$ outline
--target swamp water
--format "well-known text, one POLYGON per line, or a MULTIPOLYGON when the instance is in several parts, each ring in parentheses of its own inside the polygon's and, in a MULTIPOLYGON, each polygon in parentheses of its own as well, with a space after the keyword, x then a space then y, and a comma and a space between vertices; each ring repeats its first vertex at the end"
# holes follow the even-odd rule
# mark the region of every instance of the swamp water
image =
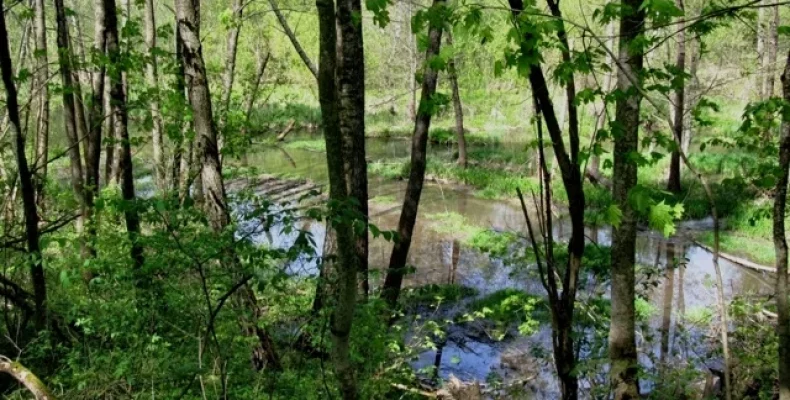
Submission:
MULTIPOLYGON (((526 274, 523 267, 517 267, 463 245, 468 233, 443 227, 445 216, 452 214, 463 216, 464 224, 499 232, 526 233, 526 226, 519 206, 515 202, 479 199, 469 188, 447 185, 425 184, 408 261, 416 270, 404 278, 404 288, 451 284, 472 288, 476 292, 473 298, 478 299, 504 289, 517 289, 536 296, 545 297, 545 291, 535 274, 526 274)), ((645 297, 648 313, 637 336, 641 365, 647 369, 655 369, 657 360, 687 360, 690 352, 699 357, 707 351, 702 329, 687 328, 686 321, 693 315, 716 315, 715 271, 711 253, 689 239, 693 231, 707 229, 706 223, 680 224, 677 235, 667 239, 657 232, 643 230, 638 233, 636 262, 654 272, 648 283, 643 278, 637 291, 645 297), (688 335, 695 337, 689 344, 688 335)), ((453 375, 464 381, 500 379, 520 382, 526 398, 557 398, 558 389, 551 359, 551 327, 544 321, 530 336, 511 332, 499 341, 473 330, 450 326, 438 357, 436 350, 426 349, 411 364, 416 370, 438 365, 438 377, 445 378, 453 375)), ((325 154, 317 151, 266 147, 249 155, 248 163, 269 174, 303 177, 321 185, 327 182, 325 154)), ((371 222, 383 230, 396 230, 406 182, 382 180, 371 176, 369 184, 371 222)), ((770 276, 737 265, 722 259, 720 263, 727 300, 737 296, 764 296, 773 292, 770 276)), ((368 155, 371 160, 408 156, 410 140, 368 140, 368 155)), ((370 269, 381 269, 388 264, 392 243, 380 239, 370 240, 370 269)), ((608 287, 589 282, 579 289, 580 302, 609 297, 608 287)), ((609 246, 612 231, 608 228, 587 228, 587 241, 609 246)), ((297 235, 270 232, 255 239, 263 243, 285 246, 297 235)), ((470 298, 434 311, 434 316, 448 319, 463 312, 470 298)), ((301 227, 312 234, 319 252, 323 244, 325 231, 322 223, 307 223, 301 227)), ((291 266, 291 274, 316 275, 316 261, 309 259, 291 266)), ((587 390, 606 374, 605 370, 581 380, 582 390, 587 390)), ((554 236, 560 240, 569 234, 570 227, 561 220, 555 224, 554 236)), ((447 146, 432 146, 430 156, 447 156, 447 146)), ((371 270, 371 283, 377 287, 383 279, 384 272, 375 273, 371 270)), ((651 384, 646 380, 641 383, 644 390, 649 392, 651 384)), ((596 357, 582 350, 582 357, 596 357)))

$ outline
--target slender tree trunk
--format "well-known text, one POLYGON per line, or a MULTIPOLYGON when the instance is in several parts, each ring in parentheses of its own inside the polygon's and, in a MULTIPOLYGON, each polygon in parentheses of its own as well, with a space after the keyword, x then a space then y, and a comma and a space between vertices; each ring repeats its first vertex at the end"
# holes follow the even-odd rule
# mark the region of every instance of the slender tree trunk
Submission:
POLYGON ((286 19, 279 8, 276 0, 269 0, 270 5, 286 35, 300 58, 311 73, 318 80, 318 70, 305 51, 297 39, 295 34, 290 27, 286 19))
POLYGON ((245 121, 242 127, 242 134, 246 134, 248 125, 252 114, 253 108, 257 98, 266 68, 270 58, 270 53, 261 54, 259 50, 255 52, 257 61, 255 75, 243 108, 245 117, 245 121))
MULTIPOLYGON (((351 177, 346 170, 346 146, 344 142, 340 108, 349 105, 341 103, 342 79, 338 85, 337 79, 342 62, 338 58, 338 46, 345 48, 347 43, 338 44, 338 24, 348 23, 349 11, 348 3, 344 7, 345 17, 336 19, 334 2, 330 0, 315 0, 319 18, 320 43, 318 80, 319 84, 319 98, 327 152, 327 163, 329 174, 331 204, 341 204, 347 202, 352 195, 348 187, 351 177)), ((336 276, 333 294, 333 309, 331 319, 332 354, 342 396, 346 400, 355 400, 358 396, 354 369, 349 356, 349 342, 357 296, 357 279, 359 259, 356 250, 351 221, 346 218, 327 218, 327 229, 333 229, 337 247, 337 259, 332 267, 336 276)), ((338 211, 330 207, 330 211, 338 211)), ((356 61, 361 63, 361 58, 356 61)))
POLYGON ((757 95, 759 100, 765 99, 765 79, 764 75, 765 50, 765 35, 764 20, 765 8, 763 6, 765 0, 759 0, 757 3, 756 37, 757 73, 755 74, 757 95))
POLYGON ((776 5, 771 8, 773 13, 769 24, 766 61, 766 71, 765 92, 764 94, 766 98, 774 96, 777 67, 777 57, 779 42, 779 37, 778 28, 780 24, 780 9, 778 5, 776 5))
MULTIPOLYGON (((701 58, 699 37, 691 39, 689 55, 690 63, 689 72, 691 83, 688 92, 687 101, 689 110, 694 110, 699 99, 699 80, 697 76, 698 66, 701 58)), ((693 123, 690 112, 686 112, 684 120, 684 132, 681 146, 683 153, 688 154, 693 132, 693 123)))
MULTIPOLYGON (((211 99, 199 33, 199 2, 192 0, 176 0, 176 15, 179 35, 182 45, 181 54, 185 71, 188 98, 193 112, 193 124, 198 143, 197 153, 194 158, 200 163, 204 198, 203 206, 212 229, 219 234, 225 231, 230 224, 230 216, 222 174, 217 143, 217 130, 213 120, 211 99)), ((253 317, 252 321, 242 320, 242 329, 247 336, 257 335, 259 342, 253 352, 253 363, 258 370, 267 365, 279 367, 270 336, 257 325, 260 312, 255 295, 251 288, 245 287, 239 298, 240 303, 251 310, 253 317)), ((236 254, 229 254, 230 262, 237 263, 236 254)))
POLYGON ((37 198, 37 203, 41 208, 44 203, 44 187, 46 180, 48 167, 47 163, 48 157, 49 129, 49 96, 48 85, 49 73, 47 55, 46 18, 43 0, 34 0, 34 6, 35 10, 34 25, 36 49, 35 56, 36 61, 35 84, 38 95, 39 114, 38 115, 35 160, 33 164, 38 176, 36 188, 37 198))
POLYGON ((349 193, 356 205, 356 210, 362 220, 362 229, 356 232, 356 242, 355 249, 360 277, 360 291, 366 299, 368 292, 368 198, 367 164, 365 146, 365 85, 363 36, 362 21, 356 16, 361 15, 361 0, 340 0, 337 4, 337 16, 340 47, 338 78, 339 84, 340 120, 340 128, 347 150, 345 156, 349 163, 349 193))
MULTIPOLYGON (((684 128, 685 112, 685 79, 683 79, 675 89, 674 108, 674 123, 672 128, 678 138, 682 140, 684 128)), ((681 165, 680 154, 678 150, 673 150, 671 156, 670 167, 667 190, 674 193, 681 193, 681 165)), ((679 72, 685 72, 686 53, 685 14, 679 18, 678 23, 676 67, 679 72)), ((676 4, 679 9, 685 11, 684 0, 676 0, 676 4)))
POLYGON ((223 75, 223 89, 222 93, 219 128, 223 131, 227 120, 227 115, 230 110, 230 105, 232 90, 235 78, 235 71, 237 54, 238 40, 242 25, 243 7, 242 0, 233 0, 232 7, 233 12, 231 26, 227 34, 226 47, 226 54, 225 65, 223 75))
POLYGON ((637 176, 637 166, 629 155, 638 151, 638 138, 641 96, 630 79, 631 76, 641 77, 644 56, 641 50, 633 51, 634 42, 638 40, 644 29, 645 16, 640 0, 622 0, 622 14, 620 25, 619 53, 618 90, 627 95, 616 99, 616 117, 619 132, 615 132, 613 187, 613 197, 622 214, 622 220, 619 226, 613 229, 612 260, 611 270, 612 282, 611 294, 612 304, 609 338, 609 350, 611 362, 610 377, 616 400, 639 399, 638 364, 635 337, 635 253, 637 216, 629 200, 629 193, 636 184, 637 176))
MULTIPOLYGON (((455 58, 455 56, 448 61, 448 76, 452 90, 452 98, 455 117, 455 127, 458 144, 458 164, 465 169, 467 165, 467 155, 463 111, 459 88, 455 58)), ((453 44, 451 32, 447 31, 447 44, 452 47, 453 44)))
MULTIPOLYGON (((427 161, 427 142, 433 110, 430 106, 436 91, 438 72, 426 64, 422 82, 420 105, 415 124, 412 139, 410 169, 410 173, 398 226, 398 239, 395 243, 391 255, 387 275, 382 290, 382 296, 392 310, 396 308, 411 243, 423 186, 427 161)), ((426 51, 426 60, 430 60, 440 53, 442 30, 439 24, 433 24, 429 30, 428 37, 428 47, 426 51)), ((437 9, 445 6, 445 0, 434 0, 432 8, 437 9)))
MULTIPOLYGON (((77 14, 75 13, 70 16, 71 21, 75 31, 77 56, 79 63, 79 68, 77 68, 80 82, 87 87, 90 88, 92 83, 92 75, 87 68, 85 64, 87 59, 85 49, 81 23, 77 14)), ((75 0, 70 0, 70 6, 74 11, 77 7, 75 0)))
MULTIPOLYGON (((77 221, 77 231, 81 236, 88 214, 84 186, 82 160, 80 153, 80 144, 77 126, 77 119, 83 117, 76 113, 74 94, 72 90, 63 90, 63 108, 68 154, 70 161, 70 175, 72 187, 79 204, 80 212, 80 217, 77 221)), ((70 53, 68 28, 63 0, 54 0, 56 12, 59 69, 63 88, 74 88, 74 83, 72 77, 72 65, 70 53)), ((88 249, 83 239, 83 256, 88 256, 88 249)))
MULTIPOLYGON (((612 89, 612 85, 617 68, 614 58, 607 55, 608 64, 611 70, 606 73, 602 89, 607 95, 612 89)), ((596 152, 592 152, 587 173, 596 182, 601 180, 600 167, 600 155, 596 152)), ((597 132, 605 127, 608 119, 607 104, 603 99, 601 109, 596 119, 595 130, 594 134, 597 136, 597 132)), ((608 47, 613 51, 615 51, 616 42, 615 23, 611 21, 607 26, 607 37, 608 47)))
POLYGON ((117 162, 116 159, 116 151, 114 128, 115 124, 110 102, 110 83, 108 77, 105 77, 102 114, 103 118, 103 130, 106 134, 105 153, 105 160, 104 177, 106 186, 112 184, 113 182, 118 183, 116 177, 115 170, 117 162))
POLYGON ((123 73, 124 69, 121 65, 121 50, 119 41, 117 13, 115 0, 103 0, 104 8, 104 26, 106 34, 106 49, 110 64, 109 73, 111 88, 110 93, 113 113, 115 117, 115 130, 120 133, 118 138, 121 142, 121 151, 118 155, 122 160, 123 165, 121 187, 122 197, 124 201, 128 203, 124 211, 124 215, 128 236, 131 243, 130 255, 134 263, 135 270, 138 271, 143 267, 144 261, 143 246, 139 243, 140 231, 140 218, 134 203, 135 195, 133 169, 130 140, 128 130, 128 116, 126 94, 124 90, 123 73))
MULTIPOLYGON (((788 284, 788 249, 785 224, 788 177, 790 173, 790 121, 784 120, 782 124, 779 152, 779 161, 780 173, 775 192, 775 198, 773 214, 773 235, 776 257, 776 284, 775 291, 778 315, 776 332, 779 340, 778 353, 779 374, 778 379, 780 400, 790 400, 790 307, 787 302, 790 295, 790 288, 788 284)), ((781 78, 784 100, 790 102, 790 52, 788 52, 785 68, 781 78)))
MULTIPOLYGON (((21 189, 25 220, 26 242, 34 291, 35 317, 36 329, 41 330, 46 329, 47 315, 47 299, 46 284, 42 261, 42 256, 39 245, 38 214, 36 207, 35 190, 32 176, 26 156, 25 142, 20 121, 18 99, 9 46, 8 34, 5 21, 5 16, 0 16, 0 67, 6 94, 6 105, 12 130, 14 134, 15 144, 16 161, 21 189)), ((0 0, 0 9, 5 9, 2 0, 0 0)))
POLYGON ((102 59, 106 51, 106 10, 102 0, 94 0, 94 42, 93 49, 95 72, 91 74, 93 79, 90 83, 92 93, 88 116, 88 131, 85 141, 86 179, 89 204, 93 204, 93 196, 98 193, 100 183, 101 151, 103 120, 103 110, 105 99, 105 82, 106 68, 102 59))
POLYGON ((162 119, 159 107, 159 99, 157 63, 156 52, 157 45, 155 12, 153 0, 145 0, 144 13, 144 35, 149 58, 146 67, 146 76, 150 90, 155 94, 150 100, 150 110, 152 121, 152 126, 151 130, 155 179, 159 191, 163 193, 167 191, 167 176, 164 149, 162 119))

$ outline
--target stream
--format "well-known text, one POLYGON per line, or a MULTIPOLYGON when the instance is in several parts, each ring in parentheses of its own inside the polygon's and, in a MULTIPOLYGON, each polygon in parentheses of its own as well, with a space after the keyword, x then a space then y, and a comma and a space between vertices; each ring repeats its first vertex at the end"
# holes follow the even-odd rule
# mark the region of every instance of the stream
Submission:
MULTIPOLYGON (((417 287, 432 284, 456 284, 476 289, 478 298, 506 288, 519 289, 535 295, 545 296, 545 291, 536 277, 517 272, 512 265, 462 245, 464 233, 437 229, 442 219, 430 216, 443 213, 456 213, 464 217, 466 223, 496 231, 527 232, 521 208, 514 201, 486 200, 476 197, 471 189, 457 186, 425 183, 408 261, 416 270, 404 278, 404 287, 417 287)), ((675 354, 687 354, 700 349, 689 349, 680 338, 686 315, 716 312, 715 273, 712 254, 689 239, 692 233, 711 228, 706 221, 679 224, 677 234, 669 239, 654 231, 640 230, 637 242, 637 264, 658 267, 661 272, 643 292, 654 311, 648 318, 648 331, 661 339, 649 341, 638 335, 640 360, 643 366, 650 368, 656 360, 675 354), (686 260, 675 268, 662 268, 676 259, 686 260)), ((551 361, 551 328, 545 322, 534 334, 527 336, 515 335, 500 341, 483 340, 455 331, 448 339, 437 362, 436 350, 425 350, 413 362, 413 368, 419 369, 438 364, 438 375, 443 378, 453 375, 464 381, 486 381, 492 374, 529 381, 523 386, 532 398, 556 398, 558 389, 551 361), (536 351, 545 355, 541 358, 535 358, 536 351)), ((312 150, 266 147, 250 153, 248 162, 267 174, 300 176, 319 184, 327 182, 325 154, 312 150)), ((370 221, 383 230, 394 230, 397 225, 406 182, 371 178, 369 185, 370 199, 382 198, 386 201, 370 201, 370 221)), ((722 259, 720 263, 727 299, 742 295, 767 295, 773 292, 770 276, 737 265, 722 259)), ((370 160, 408 156, 410 141, 369 139, 368 154, 370 160)), ((370 269, 381 269, 388 264, 392 243, 379 238, 370 242, 370 269)), ((611 228, 587 228, 588 241, 608 246, 611 241, 611 228)), ((324 226, 319 223, 308 223, 301 227, 311 232, 320 252, 324 237, 324 226)), ((290 267, 293 274, 314 275, 317 271, 314 259, 290 267)), ((256 238, 261 242, 285 246, 294 238, 295 234, 256 238)), ((554 236, 559 239, 566 238, 570 230, 568 223, 560 219, 555 225, 554 236)), ((451 149, 436 144, 430 148, 429 156, 446 156, 451 149)), ((602 288, 599 293, 585 293, 585 287, 580 287, 579 297, 601 296, 608 298, 608 288, 602 288)), ((379 286, 385 274, 372 274, 372 286, 379 286)), ((642 382, 643 390, 650 391, 650 382, 642 382)))

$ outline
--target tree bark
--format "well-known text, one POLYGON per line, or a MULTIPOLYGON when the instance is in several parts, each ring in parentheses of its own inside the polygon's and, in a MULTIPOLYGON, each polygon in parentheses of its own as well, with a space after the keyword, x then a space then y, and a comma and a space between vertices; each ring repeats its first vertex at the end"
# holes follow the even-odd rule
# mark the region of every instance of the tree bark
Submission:
MULTIPOLYGON (((773 215, 773 235, 776 257, 776 275, 775 291, 778 317, 776 330, 779 343, 778 349, 779 391, 779 399, 784 400, 790 399, 790 305, 788 305, 788 296, 790 296, 790 288, 788 284, 788 249, 785 224, 788 177, 790 173, 790 121, 784 120, 782 124, 779 152, 779 178, 776 185, 773 215)), ((785 68, 781 78, 784 100, 790 102, 790 52, 788 52, 785 68)))
MULTIPOLYGON (((458 157, 457 164, 464 168, 467 168, 467 155, 465 135, 464 120, 462 103, 459 89, 455 57, 448 61, 448 76, 452 90, 452 98, 455 117, 455 127, 458 144, 458 157)), ((449 30, 447 33, 447 45, 453 46, 452 35, 449 30)))
MULTIPOLYGON (((82 235, 88 215, 84 186, 82 160, 80 153, 80 140, 77 128, 77 119, 82 117, 77 112, 75 105, 74 93, 70 90, 63 90, 63 110, 67 143, 67 150, 70 161, 70 177, 72 188, 79 203, 80 213, 76 226, 78 234, 82 235)), ((74 83, 72 77, 72 64, 70 52, 68 28, 63 0, 54 0, 56 12, 58 56, 61 79, 63 88, 74 88, 74 83)), ((83 237, 82 248, 83 257, 87 257, 89 252, 83 237)))
POLYGON ((356 242, 355 247, 361 293, 366 299, 369 291, 368 284, 368 193, 367 166, 365 147, 365 71, 362 22, 358 17, 361 13, 361 0, 339 0, 337 4, 338 33, 340 42, 338 79, 339 83, 340 127, 346 150, 345 155, 349 168, 347 172, 350 196, 356 204, 356 210, 361 221, 361 229, 356 232, 356 242))
MULTIPOLYGON (((319 97, 327 154, 327 162, 330 186, 330 212, 337 212, 337 208, 348 201, 351 196, 346 168, 346 145, 343 138, 344 132, 341 126, 341 106, 348 105, 340 103, 343 81, 338 82, 339 69, 342 63, 338 59, 338 46, 346 47, 346 43, 338 44, 338 23, 348 23, 335 14, 335 6, 333 0, 316 0, 319 23, 319 97)), ((333 229, 337 247, 337 255, 333 265, 336 275, 334 291, 332 290, 333 309, 331 317, 332 356, 342 396, 345 400, 355 400, 358 396, 354 369, 349 356, 349 342, 357 296, 358 260, 352 228, 352 222, 347 218, 335 218, 330 215, 326 222, 328 230, 333 229)), ((345 18, 349 17, 349 8, 347 3, 344 7, 345 18)))
POLYGON ((154 94, 150 99, 149 111, 152 119, 152 126, 151 131, 153 152, 154 170, 154 176, 158 188, 161 193, 166 192, 168 188, 167 183, 167 177, 164 148, 162 118, 159 106, 159 86, 156 51, 157 47, 156 25, 154 4, 153 0, 145 0, 144 11, 144 37, 148 53, 148 58, 146 68, 146 77, 148 81, 149 89, 149 93, 154 94))
POLYGON ((34 10, 34 25, 36 49, 35 56, 36 61, 35 84, 38 91, 38 101, 39 111, 37 123, 37 129, 35 159, 33 165, 38 177, 36 186, 37 204, 41 207, 44 203, 44 188, 46 180, 48 167, 47 162, 48 158, 49 128, 49 94, 48 87, 49 73, 47 55, 46 18, 43 0, 34 0, 34 10))
POLYGON ((635 337, 635 253, 637 216, 629 200, 629 193, 636 184, 637 176, 637 166, 629 155, 638 151, 638 138, 641 96, 629 77, 642 75, 644 53, 642 49, 632 49, 644 30, 645 14, 640 0, 622 0, 622 15, 620 23, 618 88, 624 95, 619 97, 616 102, 616 114, 617 128, 615 133, 613 187, 613 197, 622 214, 622 220, 619 226, 613 229, 612 260, 611 268, 612 284, 611 293, 612 305, 609 338, 609 349, 611 364, 610 377, 615 400, 639 399, 638 364, 635 337))
POLYGON ((292 44, 295 50, 305 65, 314 77, 318 79, 319 72, 315 65, 311 60, 297 39, 295 34, 290 27, 286 19, 280 10, 276 1, 277 0, 269 0, 269 2, 275 15, 289 40, 292 44))
MULTIPOLYGON (((685 77, 675 89, 674 108, 674 123, 672 128, 678 138, 682 141, 684 131, 685 109, 685 77)), ((679 18, 678 23, 676 67, 680 73, 685 73, 686 47, 685 20, 685 11, 684 0, 676 0, 676 5, 684 14, 679 18)), ((676 194, 681 192, 681 163, 679 149, 674 149, 671 155, 669 176, 668 179, 667 190, 676 194)))
MULTIPOLYGON (((32 282, 34 287, 35 321, 37 330, 42 330, 46 328, 47 316, 47 299, 46 284, 39 241, 38 214, 36 206, 35 189, 32 176, 26 156, 25 143, 19 113, 18 97, 9 47, 8 34, 4 14, 0 19, 0 67, 6 94, 6 103, 11 129, 14 133, 16 160, 22 195, 25 223, 26 241, 32 282)), ((3 1, 0 0, 0 9, 4 9, 3 1)))
POLYGON ((137 209, 134 204, 135 198, 133 167, 131 153, 131 147, 128 129, 128 115, 126 93, 124 89, 123 70, 121 63, 121 50, 119 40, 117 13, 115 0, 103 0, 104 10, 104 22, 106 43, 106 50, 109 60, 110 66, 108 75, 110 79, 111 87, 110 93, 113 113, 115 117, 115 130, 119 133, 118 138, 121 142, 121 151, 118 155, 122 160, 123 165, 121 186, 122 198, 127 204, 124 210, 124 215, 128 236, 131 243, 130 255, 133 261, 135 270, 139 271, 143 267, 144 261, 143 246, 139 243, 140 231, 140 219, 137 209))
MULTIPOLYGON (((399 239, 395 243, 391 254, 388 271, 382 290, 382 296, 391 309, 395 310, 401 289, 403 276, 406 269, 406 264, 418 211, 424 181, 427 162, 427 143, 431 120, 434 111, 432 105, 438 79, 438 71, 430 68, 427 62, 440 53, 442 29, 440 24, 431 24, 428 35, 428 47, 426 51, 426 64, 422 82, 420 104, 415 123, 412 140, 409 178, 397 230, 399 239)), ((434 0, 432 7, 436 9, 445 6, 445 0, 434 0)))

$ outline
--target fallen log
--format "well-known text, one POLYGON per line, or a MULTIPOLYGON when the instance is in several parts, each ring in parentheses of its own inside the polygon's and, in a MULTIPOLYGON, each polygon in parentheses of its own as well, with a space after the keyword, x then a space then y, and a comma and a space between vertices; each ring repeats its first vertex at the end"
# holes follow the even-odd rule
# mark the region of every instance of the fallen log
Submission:
POLYGON ((55 400, 56 398, 51 394, 47 388, 39 378, 29 370, 19 363, 4 356, 0 355, 0 372, 9 374, 33 394, 36 400, 55 400))

